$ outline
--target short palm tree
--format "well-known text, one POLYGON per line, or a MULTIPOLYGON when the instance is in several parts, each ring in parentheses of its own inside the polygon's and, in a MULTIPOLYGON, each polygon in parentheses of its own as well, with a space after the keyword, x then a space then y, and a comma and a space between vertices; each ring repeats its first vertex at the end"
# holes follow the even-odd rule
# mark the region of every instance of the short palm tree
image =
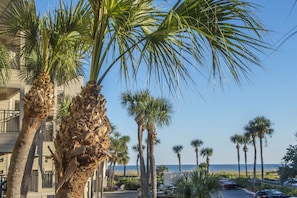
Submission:
POLYGON ((183 150, 183 146, 181 145, 175 145, 177 146, 173 146, 173 148, 172 148, 174 153, 177 155, 179 166, 179 172, 183 171, 182 170, 181 159, 181 151, 183 150))
POLYGON ((200 168, 190 173, 185 173, 182 177, 178 178, 175 184, 177 188, 177 192, 179 197, 196 198, 206 198, 215 196, 216 197, 220 197, 221 186, 219 182, 219 177, 216 175, 212 174, 208 174, 206 170, 204 169, 200 169, 200 168))
POLYGON ((195 149, 196 159, 196 165, 198 169, 199 166, 198 156, 199 154, 199 148, 203 143, 203 141, 198 139, 191 141, 191 147, 192 145, 195 149))
MULTIPOLYGON (((214 0, 186 0, 176 1, 172 7, 164 10, 160 9, 158 3, 150 0, 123 0, 119 1, 101 0, 89 0, 91 18, 89 25, 92 50, 91 55, 90 74, 87 84, 73 101, 73 105, 69 117, 65 118, 56 141, 57 145, 55 159, 59 183, 57 190, 57 197, 76 197, 81 196, 82 188, 97 165, 108 157, 110 128, 108 120, 106 116, 105 99, 101 92, 101 86, 111 70, 117 67, 126 81, 138 77, 138 71, 147 71, 149 82, 154 78, 159 82, 166 82, 171 93, 178 89, 180 82, 188 83, 193 80, 193 70, 199 70, 199 65, 204 62, 206 47, 211 53, 211 68, 214 78, 218 77, 220 81, 223 77, 224 70, 221 65, 222 60, 227 69, 236 81, 240 81, 241 74, 245 75, 250 71, 250 64, 260 65, 254 50, 264 47, 261 35, 263 28, 250 11, 252 4, 242 1, 224 0, 220 1, 214 0), (73 185, 71 181, 77 182, 73 185), (90 136, 93 141, 89 141, 90 136)), ((140 123, 142 118, 138 117, 137 121, 140 123)))
POLYGON ((243 136, 238 134, 236 134, 230 137, 231 142, 235 143, 236 145, 237 154, 238 168, 238 173, 240 178, 240 144, 242 144, 243 140, 243 136))
POLYGON ((202 148, 200 152, 200 154, 204 157, 206 157, 207 171, 208 172, 209 172, 210 158, 208 157, 212 156, 213 152, 213 149, 211 148, 202 148))
POLYGON ((82 45, 80 31, 86 30, 86 24, 84 24, 83 11, 81 2, 77 5, 77 9, 69 10, 60 8, 54 15, 40 18, 37 14, 34 0, 29 1, 12 1, 9 5, 0 21, 1 29, 0 33, 8 35, 12 37, 16 40, 20 40, 24 42, 20 47, 21 56, 24 57, 24 65, 27 72, 25 77, 30 77, 34 80, 31 88, 25 95, 23 99, 24 103, 24 112, 21 129, 13 151, 7 178, 7 197, 20 197, 21 183, 27 159, 34 159, 28 156, 34 137, 43 120, 49 116, 54 105, 54 96, 53 81, 59 85, 63 84, 77 77, 82 74, 82 53, 86 47, 82 45))

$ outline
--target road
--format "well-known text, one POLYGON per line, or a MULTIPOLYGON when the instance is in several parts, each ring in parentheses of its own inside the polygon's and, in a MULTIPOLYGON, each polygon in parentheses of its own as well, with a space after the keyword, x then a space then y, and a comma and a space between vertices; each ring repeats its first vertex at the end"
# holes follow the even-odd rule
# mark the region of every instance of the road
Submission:
MULTIPOLYGON (((253 198, 254 196, 254 194, 245 190, 246 189, 240 189, 236 190, 223 190, 222 192, 222 196, 219 197, 221 198, 248 198, 253 198)), ((213 197, 211 198, 215 198, 217 197, 213 197)))
POLYGON ((104 192, 103 194, 103 198, 137 198, 137 191, 118 191, 114 192, 104 192))
MULTIPOLYGON (((240 189, 236 190, 223 190, 220 197, 212 196, 212 198, 252 198, 254 197, 253 193, 251 193, 243 189, 240 189)), ((103 198, 137 198, 137 192, 135 191, 118 191, 116 192, 105 192, 103 196, 103 198)))

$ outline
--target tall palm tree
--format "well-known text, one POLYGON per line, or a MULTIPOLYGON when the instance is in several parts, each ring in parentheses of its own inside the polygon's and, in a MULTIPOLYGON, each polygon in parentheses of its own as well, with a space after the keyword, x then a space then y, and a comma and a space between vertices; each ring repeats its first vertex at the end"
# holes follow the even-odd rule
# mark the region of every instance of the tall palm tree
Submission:
POLYGON ((165 125, 169 125, 171 119, 172 107, 170 103, 166 99, 162 98, 153 98, 152 96, 147 106, 145 114, 145 117, 147 121, 148 141, 149 152, 150 172, 151 179, 152 193, 152 197, 155 198, 157 197, 157 177, 155 160, 154 155, 154 146, 159 142, 157 138, 156 139, 157 133, 155 125, 155 124, 160 127, 164 126, 165 125))
MULTIPOLYGON (((250 64, 259 65, 259 61, 253 49, 263 48, 262 35, 263 27, 249 11, 253 8, 250 3, 230 0, 186 0, 176 1, 172 7, 164 10, 159 9, 158 3, 150 0, 124 0, 120 1, 100 0, 87 0, 91 8, 91 20, 89 24, 92 50, 91 54, 90 75, 87 84, 73 101, 73 107, 68 118, 64 119, 59 133, 56 140, 57 145, 55 159, 57 166, 59 184, 57 187, 58 197, 75 197, 82 193, 82 187, 92 173, 99 162, 108 158, 110 128, 106 116, 105 99, 101 92, 101 86, 111 70, 118 66, 125 81, 138 78, 138 71, 147 71, 149 81, 154 79, 158 82, 165 82, 171 92, 177 91, 181 82, 187 83, 193 81, 194 73, 190 71, 196 70, 200 71, 198 66, 204 62, 206 47, 211 52, 212 70, 213 78, 223 79, 224 70, 221 65, 222 60, 226 69, 234 78, 238 82, 242 73, 245 77, 250 69, 250 64), (86 148, 87 152, 74 152, 74 148, 86 148), (91 137, 93 141, 83 141, 85 137, 91 137), (76 181, 76 184, 72 184, 68 181, 76 181), (66 137, 78 137, 76 139, 66 137)), ((141 123, 141 117, 137 120, 141 123)))
POLYGON ((255 123, 251 120, 244 128, 245 132, 246 131, 244 135, 249 137, 251 140, 253 145, 254 151, 254 155, 253 172, 253 191, 257 190, 256 189, 255 187, 256 179, 256 169, 257 153, 256 141, 257 135, 258 137, 257 131, 255 127, 255 123))
POLYGON ((263 116, 259 116, 255 118, 254 117, 255 126, 256 124, 256 129, 258 133, 258 136, 260 144, 260 149, 261 167, 261 185, 264 179, 264 170, 263 153, 263 140, 267 134, 268 136, 269 134, 270 138, 274 131, 271 127, 272 125, 271 121, 263 116))
POLYGON ((240 144, 242 144, 243 140, 243 136, 238 134, 236 134, 230 137, 231 143, 232 141, 235 145, 236 144, 237 153, 238 167, 238 173, 240 178, 240 144))
POLYGON ((145 112, 147 104, 148 103, 150 99, 150 95, 148 91, 147 90, 145 91, 141 91, 134 94, 130 93, 131 92, 123 93, 121 97, 122 103, 122 105, 128 109, 128 115, 133 116, 138 126, 138 151, 140 160, 141 192, 142 196, 147 196, 148 190, 147 185, 148 187, 147 178, 147 174, 145 166, 143 150, 144 149, 142 145, 143 137, 143 133, 146 128, 145 112))
POLYGON ((20 133, 14 147, 7 178, 7 197, 20 197, 21 182, 27 160, 33 160, 33 158, 28 156, 34 137, 42 122, 51 112, 54 105, 54 96, 53 83, 62 84, 77 77, 82 74, 82 53, 87 46, 82 45, 80 32, 86 30, 86 25, 82 16, 85 12, 82 3, 78 3, 76 9, 72 9, 66 10, 64 5, 52 16, 41 18, 37 14, 34 0, 28 1, 12 1, 9 5, 0 21, 1 31, 0 33, 8 35, 15 39, 24 42, 20 47, 21 56, 24 57, 24 65, 27 72, 26 77, 30 78, 34 80, 31 88, 25 95, 23 99, 24 103, 24 112, 21 129, 20 133))
POLYGON ((209 171, 210 160, 209 157, 212 156, 213 152, 213 149, 211 148, 203 148, 202 150, 201 148, 200 154, 204 157, 206 157, 207 171, 208 173, 209 171))
POLYGON ((173 146, 173 151, 176 155, 177 153, 177 156, 179 164, 179 172, 183 171, 182 170, 181 159, 181 151, 183 150, 183 146, 181 145, 175 145, 177 146, 173 146))
POLYGON ((195 149, 196 159, 196 163, 198 169, 199 167, 198 157, 199 153, 199 148, 203 143, 203 141, 198 139, 194 140, 192 140, 191 143, 191 147, 192 145, 195 149))
POLYGON ((244 144, 243 148, 245 159, 245 168, 246 178, 248 177, 247 164, 247 155, 248 149, 247 144, 250 144, 251 143, 250 136, 248 135, 243 135, 242 143, 244 144))

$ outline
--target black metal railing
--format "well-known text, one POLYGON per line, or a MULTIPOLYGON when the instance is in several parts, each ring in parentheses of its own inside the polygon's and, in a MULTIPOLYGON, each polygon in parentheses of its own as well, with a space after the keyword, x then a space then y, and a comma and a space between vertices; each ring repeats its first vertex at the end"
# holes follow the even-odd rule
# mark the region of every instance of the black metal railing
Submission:
POLYGON ((19 115, 20 117, 20 111, 18 110, 0 110, 0 133, 13 132, 19 132, 20 130, 20 120, 19 115))

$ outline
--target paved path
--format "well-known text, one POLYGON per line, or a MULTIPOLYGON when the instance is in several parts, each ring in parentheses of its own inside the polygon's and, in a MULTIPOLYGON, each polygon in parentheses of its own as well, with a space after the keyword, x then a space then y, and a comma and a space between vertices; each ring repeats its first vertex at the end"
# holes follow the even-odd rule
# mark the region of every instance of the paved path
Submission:
MULTIPOLYGON (((254 193, 252 193, 244 189, 239 189, 237 190, 223 190, 221 195, 220 198, 252 198, 254 197, 254 193)), ((103 194, 103 198, 137 198, 137 191, 117 191, 113 192, 104 192, 103 194)), ((217 198, 216 196, 212 196, 212 198, 217 198)))
POLYGON ((113 192, 104 192, 103 194, 103 198, 137 198, 137 191, 117 191, 113 192))

